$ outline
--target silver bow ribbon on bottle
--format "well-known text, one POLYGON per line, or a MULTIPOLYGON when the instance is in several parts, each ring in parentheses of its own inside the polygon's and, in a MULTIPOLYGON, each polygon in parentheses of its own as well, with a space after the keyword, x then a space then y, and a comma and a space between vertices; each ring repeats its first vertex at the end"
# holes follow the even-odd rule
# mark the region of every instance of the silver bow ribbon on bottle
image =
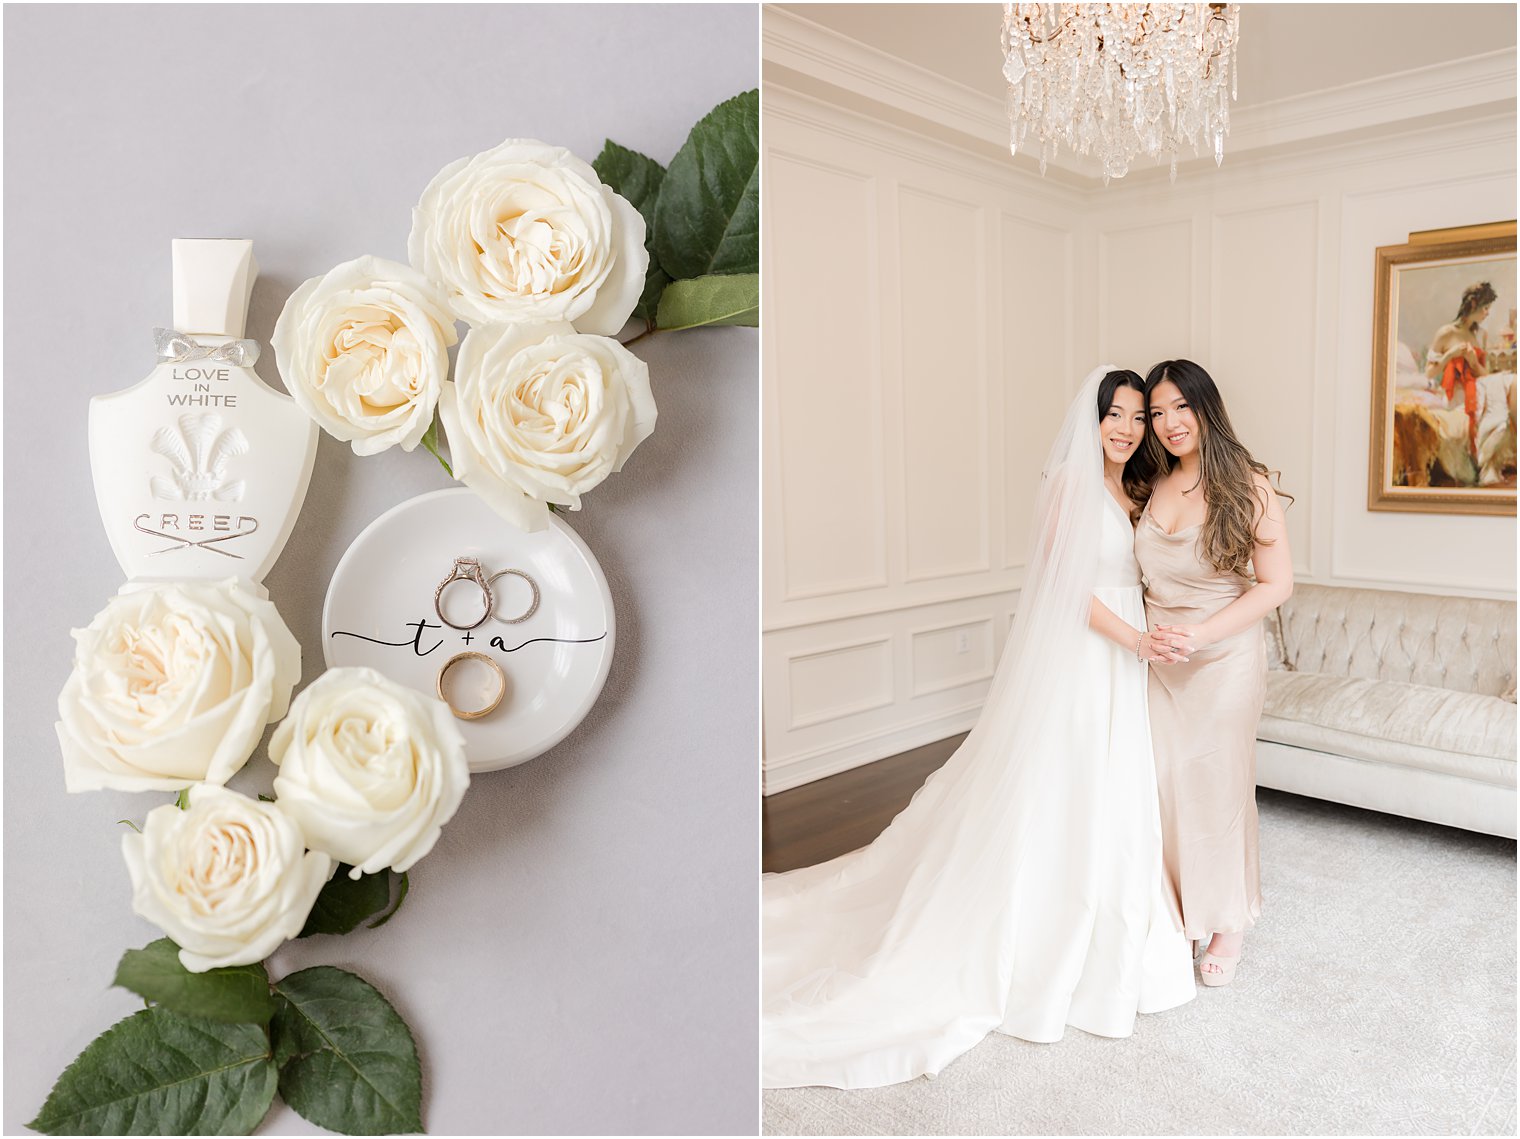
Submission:
POLYGON ((193 337, 172 329, 158 328, 154 330, 158 360, 177 363, 205 359, 222 362, 241 367, 252 367, 259 357, 260 349, 256 341, 249 339, 232 340, 214 347, 199 344, 193 337))

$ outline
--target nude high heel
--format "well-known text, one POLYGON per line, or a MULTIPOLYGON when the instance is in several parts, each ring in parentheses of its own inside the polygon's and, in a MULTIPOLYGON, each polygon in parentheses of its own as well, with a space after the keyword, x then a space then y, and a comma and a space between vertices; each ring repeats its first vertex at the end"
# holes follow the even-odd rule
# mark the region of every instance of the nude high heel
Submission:
POLYGON ((1217 956, 1206 950, 1199 964, 1201 983, 1207 987, 1219 987, 1230 984, 1233 979, 1239 962, 1239 956, 1217 956), (1217 973, 1207 972, 1204 967, 1211 963, 1215 964, 1221 970, 1217 973))

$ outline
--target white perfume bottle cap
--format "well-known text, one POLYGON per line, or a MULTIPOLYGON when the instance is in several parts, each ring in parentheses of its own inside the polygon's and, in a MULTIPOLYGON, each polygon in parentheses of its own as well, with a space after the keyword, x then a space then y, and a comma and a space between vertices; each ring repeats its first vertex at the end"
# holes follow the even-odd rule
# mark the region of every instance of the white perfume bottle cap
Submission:
POLYGON ((252 241, 244 239, 173 239, 172 244, 174 329, 190 335, 225 336, 240 340, 244 335, 247 311, 258 269, 252 250, 252 241))

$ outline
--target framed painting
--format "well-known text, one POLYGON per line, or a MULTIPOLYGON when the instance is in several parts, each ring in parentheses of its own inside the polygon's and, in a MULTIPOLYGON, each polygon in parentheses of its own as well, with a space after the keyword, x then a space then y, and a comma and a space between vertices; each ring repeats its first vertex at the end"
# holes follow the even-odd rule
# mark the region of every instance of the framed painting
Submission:
POLYGON ((1445 513, 1513 515, 1516 509, 1516 228, 1512 223, 1412 234, 1409 243, 1376 250, 1370 464, 1368 505, 1370 510, 1445 513))

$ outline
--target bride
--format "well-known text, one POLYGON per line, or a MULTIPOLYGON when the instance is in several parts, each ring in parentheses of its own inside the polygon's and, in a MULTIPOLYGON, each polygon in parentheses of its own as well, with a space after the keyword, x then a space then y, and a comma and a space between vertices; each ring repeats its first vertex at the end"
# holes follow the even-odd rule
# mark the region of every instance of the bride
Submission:
POLYGON ((1146 663, 1182 660, 1170 636, 1147 632, 1132 524, 1145 419, 1142 379, 1105 366, 1088 375, 1052 447, 1037 494, 1033 550, 1012 630, 979 722, 963 744, 871 845, 822 864, 763 879, 763 1086, 875 1087, 935 1074, 994 1030, 1040 1043, 1060 1040, 1066 1025, 1113 1038, 1131 1034, 1137 1012, 1160 1012, 1195 996, 1190 952, 1162 872, 1161 833, 1147 712, 1146 663))

